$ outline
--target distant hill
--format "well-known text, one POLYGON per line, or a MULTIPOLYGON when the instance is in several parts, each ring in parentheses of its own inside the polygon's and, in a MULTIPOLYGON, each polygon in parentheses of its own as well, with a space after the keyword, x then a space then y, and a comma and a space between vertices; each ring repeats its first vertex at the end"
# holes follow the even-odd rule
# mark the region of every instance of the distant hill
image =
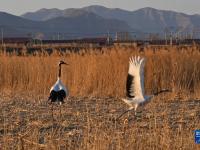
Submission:
POLYGON ((46 21, 46 20, 58 17, 63 17, 76 16, 76 15, 81 13, 84 11, 91 12, 106 19, 115 19, 120 20, 125 22, 133 29, 138 30, 136 31, 151 32, 163 32, 163 30, 167 27, 179 27, 181 26, 183 31, 190 29, 194 27, 199 27, 200 25, 200 15, 189 15, 182 13, 171 11, 162 10, 158 10, 153 8, 148 8, 150 7, 140 9, 135 11, 129 11, 117 8, 112 9, 110 8, 102 7, 104 6, 92 5, 94 6, 83 7, 85 8, 69 9, 62 10, 56 9, 42 9, 38 11, 34 12, 30 12, 23 15, 21 16, 27 19, 35 20, 40 21, 46 21))
POLYGON ((131 29, 124 21, 120 21, 116 19, 106 19, 89 12, 85 12, 83 13, 77 14, 72 16, 64 17, 59 17, 47 20, 48 21, 44 21, 44 23, 49 30, 55 30, 59 32, 64 32, 84 34, 91 34, 102 33, 113 32, 131 30, 131 29))
POLYGON ((132 28, 147 32, 163 32, 164 28, 167 27, 178 27, 182 26, 184 31, 185 30, 196 26, 200 26, 199 21, 200 23, 200 15, 189 15, 182 13, 171 11, 162 10, 158 10, 153 8, 146 7, 135 11, 128 11, 120 9, 108 9, 104 7, 100 6, 90 6, 88 7, 82 8, 88 11, 95 13, 105 18, 113 18, 122 20, 128 23, 132 28))
POLYGON ((13 15, 4 12, 0 12, 0 28, 3 29, 4 35, 5 36, 27 36, 27 33, 33 32, 41 30, 42 31, 41 25, 42 23, 29 20, 13 15))
POLYGON ((57 9, 42 9, 35 12, 30 12, 25 14, 21 16, 17 16, 9 14, 4 12, 0 12, 0 28, 3 29, 4 36, 21 36, 19 37, 26 36, 38 37, 38 35, 43 38, 48 39, 52 39, 58 37, 66 39, 85 37, 95 37, 109 34, 114 37, 116 32, 131 32, 135 34, 133 36, 143 35, 140 33, 163 33, 166 27, 171 28, 179 28, 180 31, 192 31, 192 29, 196 27, 200 27, 200 15, 189 15, 182 13, 172 11, 160 10, 154 9, 149 7, 140 9, 135 11, 130 11, 124 10, 117 8, 108 8, 101 6, 96 5, 80 8, 71 8, 63 10, 57 9))
POLYGON ((85 11, 81 9, 77 9, 71 8, 63 10, 62 10, 55 8, 51 9, 47 9, 43 8, 44 9, 41 9, 35 12, 30 12, 26 13, 23 15, 21 15, 21 17, 35 21, 44 21, 55 18, 60 17, 69 17, 78 16, 83 14, 87 11, 85 11))
POLYGON ((74 15, 69 15, 64 17, 60 16, 55 18, 49 19, 45 21, 35 21, 28 19, 12 15, 7 13, 1 12, 0 13, 0 28, 3 28, 4 32, 4 36, 26 36, 29 34, 35 35, 38 33, 42 33, 44 38, 48 39, 52 39, 51 38, 59 33, 65 34, 65 38, 75 38, 87 35, 91 36, 95 36, 102 35, 102 33, 113 32, 121 31, 132 30, 127 24, 126 22, 115 19, 110 19, 104 18, 95 14, 91 12, 83 11, 75 11, 77 12, 72 14, 74 15))

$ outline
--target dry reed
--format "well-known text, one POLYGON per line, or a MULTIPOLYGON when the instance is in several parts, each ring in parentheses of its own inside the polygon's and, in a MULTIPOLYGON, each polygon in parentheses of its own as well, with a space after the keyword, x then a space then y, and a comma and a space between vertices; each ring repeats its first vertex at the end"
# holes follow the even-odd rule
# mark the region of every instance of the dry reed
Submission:
POLYGON ((63 53, 56 51, 50 56, 41 52, 32 56, 16 56, 16 54, 0 54, 0 87, 1 91, 10 91, 14 92, 23 91, 34 92, 40 94, 47 94, 51 85, 55 82, 57 74, 57 65, 59 60, 64 60, 70 64, 69 66, 63 67, 63 74, 62 79, 70 90, 70 96, 86 96, 90 95, 103 96, 123 96, 125 91, 125 85, 128 66, 128 58, 131 56, 140 55, 146 57, 145 78, 145 86, 148 93, 154 92, 151 90, 158 90, 162 88, 170 88, 177 92, 178 91, 182 90, 195 93, 199 93, 200 77, 200 53, 196 47, 190 47, 185 50, 177 47, 167 47, 152 50, 152 48, 146 48, 143 53, 136 48, 120 48, 116 47, 114 48, 106 49, 106 48, 100 51, 87 50, 78 52, 63 53))
MULTIPOLYGON (((198 149, 198 146, 194 144, 193 130, 199 129, 199 108, 200 104, 198 99, 200 86, 200 52, 198 47, 147 47, 142 52, 140 48, 126 47, 121 47, 105 48, 101 50, 82 50, 78 52, 62 52, 54 50, 53 54, 49 55, 45 52, 39 52, 28 56, 25 51, 20 57, 17 53, 0 53, 0 103, 0 148, 7 149, 86 149, 102 150, 107 149, 111 150, 134 149, 198 149), (145 76, 145 90, 149 94, 163 88, 173 89, 172 94, 162 95, 156 98, 144 108, 143 107, 141 117, 131 122, 132 115, 123 117, 118 123, 112 120, 127 108, 118 97, 125 96, 125 88, 128 65, 128 57, 138 55, 146 57, 145 76), (57 77, 57 69, 58 61, 62 59, 71 65, 63 67, 62 81, 68 86, 70 93, 70 98, 63 107, 62 117, 55 120, 56 124, 52 123, 50 108, 46 103, 49 89, 55 81, 57 77)), ((60 112, 55 107, 55 116, 60 112)))

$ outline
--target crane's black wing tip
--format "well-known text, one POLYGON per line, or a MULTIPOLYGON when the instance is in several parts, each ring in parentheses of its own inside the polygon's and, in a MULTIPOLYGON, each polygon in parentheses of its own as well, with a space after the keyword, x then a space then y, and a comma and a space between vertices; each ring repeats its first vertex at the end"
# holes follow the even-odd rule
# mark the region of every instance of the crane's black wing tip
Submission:
POLYGON ((127 77, 126 88, 126 96, 130 98, 134 98, 136 96, 133 95, 133 91, 132 90, 134 89, 132 89, 134 82, 134 76, 128 73, 127 77))
POLYGON ((65 97, 66 99, 66 92, 64 90, 56 91, 52 90, 50 93, 50 95, 48 99, 48 101, 52 102, 50 103, 56 102, 60 102, 62 105, 64 102, 65 97))

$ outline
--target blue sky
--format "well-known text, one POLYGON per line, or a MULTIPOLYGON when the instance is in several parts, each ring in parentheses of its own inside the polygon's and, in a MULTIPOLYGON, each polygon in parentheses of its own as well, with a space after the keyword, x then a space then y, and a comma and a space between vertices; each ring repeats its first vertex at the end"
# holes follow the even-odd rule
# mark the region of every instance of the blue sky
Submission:
POLYGON ((33 11, 35 11, 42 8, 58 8, 62 9, 71 8, 78 8, 91 5, 102 5, 111 8, 120 8, 128 10, 134 10, 145 7, 151 7, 159 9, 170 10, 172 10, 189 14, 200 14, 200 0, 98 0, 100 1, 94 0, 0 0, 0 11, 3 11, 17 15, 20 15, 26 12, 33 11))

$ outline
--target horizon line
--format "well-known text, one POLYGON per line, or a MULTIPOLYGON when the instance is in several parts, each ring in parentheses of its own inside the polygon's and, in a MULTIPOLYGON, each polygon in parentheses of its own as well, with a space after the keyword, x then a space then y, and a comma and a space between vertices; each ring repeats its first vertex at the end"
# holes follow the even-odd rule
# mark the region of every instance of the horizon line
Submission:
POLYGON ((55 8, 57 7, 48 8, 42 7, 44 8, 38 8, 37 10, 29 11, 19 14, 19 15, 17 14, 5 11, 0 11, 1 12, 7 13, 13 15, 21 17, 23 15, 27 13, 34 13, 39 11, 43 9, 49 10, 53 9, 57 9, 63 11, 63 10, 72 9, 82 9, 82 8, 95 6, 99 7, 103 7, 109 9, 119 9, 125 11, 131 12, 138 11, 138 10, 148 8, 157 10, 162 11, 169 11, 177 13, 181 13, 187 15, 200 15, 199 13, 188 13, 181 11, 167 9, 163 9, 152 7, 143 7, 132 10, 122 8, 116 7, 109 7, 102 5, 86 5, 88 6, 78 7, 72 7, 61 9, 63 8, 55 8))

